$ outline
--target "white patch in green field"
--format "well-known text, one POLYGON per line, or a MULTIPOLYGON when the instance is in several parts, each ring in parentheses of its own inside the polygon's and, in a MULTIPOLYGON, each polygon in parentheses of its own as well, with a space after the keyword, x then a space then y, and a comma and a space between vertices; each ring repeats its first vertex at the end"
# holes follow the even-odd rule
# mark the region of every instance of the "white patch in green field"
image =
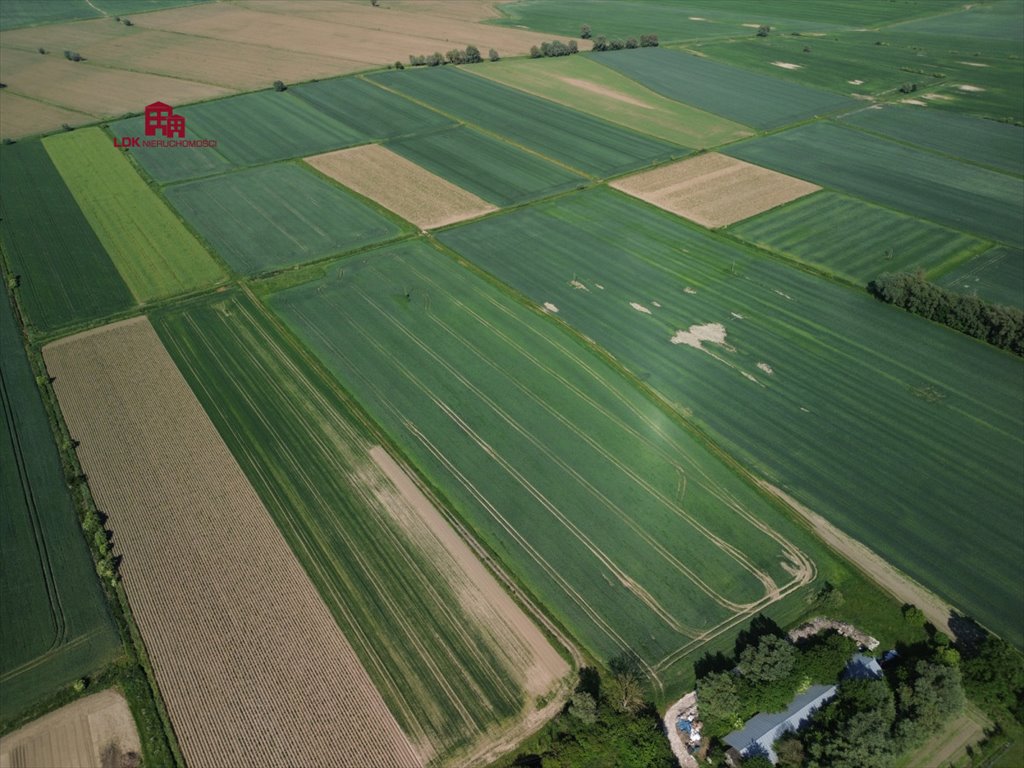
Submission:
POLYGON ((769 375, 773 375, 774 371, 772 367, 768 364, 764 362, 759 362, 756 367, 763 372, 769 375))
POLYGON ((684 293, 691 295, 694 295, 698 292, 693 288, 688 286, 684 288, 684 293))
POLYGON ((726 330, 724 326, 718 323, 710 323, 701 325, 691 325, 687 331, 679 330, 670 339, 672 344, 683 344, 703 351, 707 351, 703 346, 703 342, 707 342, 726 346, 726 330))
POLYGON ((546 302, 542 305, 546 311, 553 313, 558 313, 559 311, 557 306, 550 302, 546 302))
POLYGON ((636 302, 630 302, 630 306, 634 309, 638 311, 649 315, 653 313, 646 307, 636 302))

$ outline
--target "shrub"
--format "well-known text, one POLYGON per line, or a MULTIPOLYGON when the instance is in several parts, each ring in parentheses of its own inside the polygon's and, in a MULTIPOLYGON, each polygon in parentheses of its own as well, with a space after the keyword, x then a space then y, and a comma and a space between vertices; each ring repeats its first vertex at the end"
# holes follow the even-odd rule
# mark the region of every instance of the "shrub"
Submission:
POLYGON ((609 46, 611 50, 621 50, 626 47, 626 43, 621 39, 616 38, 609 42, 609 46))
POLYGON ((629 37, 626 41, 626 49, 633 49, 638 48, 638 40, 634 37, 629 37))
POLYGON ((491 48, 489 52, 489 60, 492 62, 496 62, 500 60, 500 57, 498 53, 495 49, 491 48))
POLYGON ((532 58, 539 58, 542 56, 541 49, 536 45, 531 47, 529 56, 532 58))
POLYGON ((405 69, 404 64, 400 61, 396 60, 394 64, 394 68, 400 70, 405 69))
POLYGON ((581 39, 591 39, 591 28, 589 24, 584 24, 581 26, 580 35, 581 39))
POLYGON ((771 27, 768 25, 760 25, 756 33, 756 36, 761 37, 767 37, 771 30, 771 27))
POLYGON ((282 81, 278 80, 273 82, 273 86, 274 90, 278 92, 286 91, 287 87, 282 81))
POLYGON ((47 54, 46 53, 46 51, 43 47, 39 47, 38 50, 39 53, 43 55, 47 54))
POLYGON ((640 47, 657 47, 659 44, 658 36, 655 34, 648 34, 640 36, 640 47))

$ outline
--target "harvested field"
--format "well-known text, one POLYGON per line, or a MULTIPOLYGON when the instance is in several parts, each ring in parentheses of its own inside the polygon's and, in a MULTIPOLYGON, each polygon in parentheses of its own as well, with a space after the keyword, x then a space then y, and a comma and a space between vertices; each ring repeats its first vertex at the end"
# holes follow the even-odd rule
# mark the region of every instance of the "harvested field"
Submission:
POLYGON ((708 153, 653 170, 641 173, 611 182, 612 187, 709 228, 729 225, 817 191, 820 186, 716 153, 708 153))
POLYGON ((46 132, 66 123, 73 127, 94 122, 95 116, 54 106, 15 94, 8 89, 0 90, 0 137, 16 138, 46 132))
POLYGON ((78 700, 44 716, 0 739, 0 768, 49 768, 57 766, 70 768, 119 768, 120 761, 114 762, 117 755, 141 754, 141 745, 133 717, 125 698, 117 690, 109 689, 78 700))
POLYGON ((99 508, 106 512, 125 587, 185 759, 190 766, 273 766, 325 764, 404 767, 419 761, 315 588, 145 317, 122 322, 57 341, 42 350, 70 430, 80 444, 77 450, 99 508))
POLYGON ((375 143, 306 158, 307 163, 334 179, 376 202, 423 229, 435 228, 481 215, 497 208, 469 192, 432 173, 386 148, 375 143))

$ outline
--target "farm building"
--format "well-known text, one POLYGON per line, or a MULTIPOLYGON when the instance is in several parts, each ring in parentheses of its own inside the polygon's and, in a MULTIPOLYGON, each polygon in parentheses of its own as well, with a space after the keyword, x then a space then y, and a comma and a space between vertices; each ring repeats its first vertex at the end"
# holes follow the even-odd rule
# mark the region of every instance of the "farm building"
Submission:
MULTIPOLYGON (((817 710, 835 696, 838 685, 814 685, 794 698, 786 710, 774 713, 761 713, 748 720, 742 729, 732 732, 723 739, 744 758, 760 754, 767 756, 774 764, 778 759, 772 745, 787 732, 799 730, 817 710)), ((879 679, 883 672, 876 659, 862 654, 855 654, 848 663, 842 674, 843 679, 879 679)))

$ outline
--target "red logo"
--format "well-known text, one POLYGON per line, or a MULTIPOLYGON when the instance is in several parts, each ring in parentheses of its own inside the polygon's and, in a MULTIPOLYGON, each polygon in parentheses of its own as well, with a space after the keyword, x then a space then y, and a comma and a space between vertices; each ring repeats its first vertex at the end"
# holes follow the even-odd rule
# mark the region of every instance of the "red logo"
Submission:
POLYGON ((159 101, 145 106, 145 136, 156 136, 158 129, 165 138, 185 138, 185 116, 175 115, 171 106, 159 101))

